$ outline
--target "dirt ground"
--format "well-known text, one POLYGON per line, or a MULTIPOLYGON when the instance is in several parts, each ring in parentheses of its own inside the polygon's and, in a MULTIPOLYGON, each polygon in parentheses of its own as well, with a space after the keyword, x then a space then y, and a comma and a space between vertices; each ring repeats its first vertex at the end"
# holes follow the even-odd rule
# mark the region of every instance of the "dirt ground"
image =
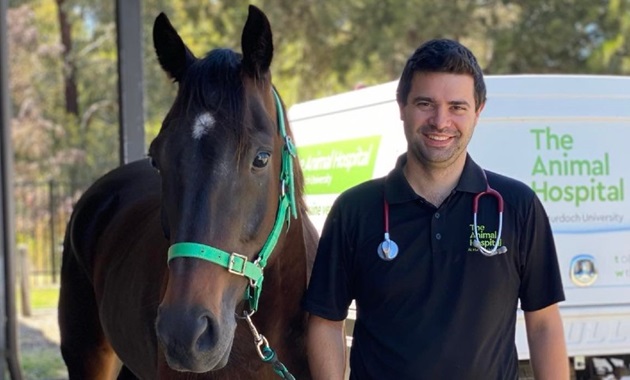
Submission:
POLYGON ((25 380, 67 380, 67 373, 60 354, 59 345, 60 340, 57 319, 57 309, 42 309, 34 310, 29 317, 18 316, 18 337, 20 345, 20 359, 25 380))
POLYGON ((21 350, 27 350, 36 347, 58 347, 60 341, 57 320, 57 309, 41 309, 33 311, 32 316, 28 317, 18 316, 19 329, 18 334, 21 350))

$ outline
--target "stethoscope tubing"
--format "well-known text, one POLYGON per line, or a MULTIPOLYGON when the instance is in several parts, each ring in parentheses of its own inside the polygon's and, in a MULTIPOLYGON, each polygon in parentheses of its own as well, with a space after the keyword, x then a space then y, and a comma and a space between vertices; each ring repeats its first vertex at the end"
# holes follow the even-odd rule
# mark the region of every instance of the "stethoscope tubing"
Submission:
MULTIPOLYGON (((490 186, 485 171, 482 172, 486 181, 486 190, 476 194, 473 200, 473 228, 475 237, 473 244, 484 256, 493 256, 507 252, 506 246, 499 246, 501 240, 503 223, 504 201, 500 193, 490 186), (486 195, 492 196, 497 200, 498 222, 498 229, 495 243, 492 249, 488 249, 483 247, 479 238, 478 227, 478 221, 479 199, 486 195)), ((391 261, 398 255, 398 247, 394 241, 390 239, 389 228, 389 205, 384 195, 383 200, 384 224, 384 241, 378 246, 377 251, 379 257, 386 261, 391 261)))
POLYGON ((398 252, 398 246, 394 241, 390 239, 389 230, 389 205, 383 196, 384 205, 383 203, 384 219, 384 239, 382 243, 377 247, 377 252, 380 258, 386 261, 391 261, 397 256, 398 252))
POLYGON ((499 246, 501 240, 503 220, 504 201, 500 193, 491 187, 490 186, 485 171, 483 171, 484 177, 486 180, 486 190, 475 195, 473 202, 473 227, 475 238, 473 244, 480 252, 486 256, 493 256, 507 252, 507 248, 504 246, 499 246), (479 199, 486 195, 493 196, 497 201, 497 208, 499 219, 497 235, 495 243, 492 249, 490 250, 482 246, 478 234, 478 224, 477 222, 479 206, 479 199))

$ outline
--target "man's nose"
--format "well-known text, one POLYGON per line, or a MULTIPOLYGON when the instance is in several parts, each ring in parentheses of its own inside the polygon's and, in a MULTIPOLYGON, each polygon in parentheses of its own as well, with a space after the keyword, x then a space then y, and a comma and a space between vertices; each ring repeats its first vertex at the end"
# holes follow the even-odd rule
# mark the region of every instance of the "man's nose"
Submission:
POLYGON ((434 110, 430 120, 431 125, 433 125, 436 129, 441 130, 450 127, 452 123, 451 115, 448 107, 436 106, 434 110))

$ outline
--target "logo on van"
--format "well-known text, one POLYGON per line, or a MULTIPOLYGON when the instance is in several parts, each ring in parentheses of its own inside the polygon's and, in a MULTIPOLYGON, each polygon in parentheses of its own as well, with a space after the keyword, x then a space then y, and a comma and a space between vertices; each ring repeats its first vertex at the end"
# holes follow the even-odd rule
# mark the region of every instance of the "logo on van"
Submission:
POLYGON ((377 154, 381 140, 381 135, 369 137, 298 147, 298 155, 304 176, 306 194, 338 194, 351 187, 372 178, 377 154))

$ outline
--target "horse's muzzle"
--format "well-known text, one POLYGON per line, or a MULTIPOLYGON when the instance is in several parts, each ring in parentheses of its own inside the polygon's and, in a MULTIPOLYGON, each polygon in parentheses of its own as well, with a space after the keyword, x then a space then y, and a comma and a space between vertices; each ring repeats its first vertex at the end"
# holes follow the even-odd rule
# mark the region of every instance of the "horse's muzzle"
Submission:
POLYGON ((210 311, 199 307, 190 309, 171 306, 159 306, 156 322, 156 332, 159 343, 164 353, 166 361, 171 368, 178 371, 201 373, 223 368, 227 364, 233 340, 236 323, 234 319, 220 322, 210 311))

